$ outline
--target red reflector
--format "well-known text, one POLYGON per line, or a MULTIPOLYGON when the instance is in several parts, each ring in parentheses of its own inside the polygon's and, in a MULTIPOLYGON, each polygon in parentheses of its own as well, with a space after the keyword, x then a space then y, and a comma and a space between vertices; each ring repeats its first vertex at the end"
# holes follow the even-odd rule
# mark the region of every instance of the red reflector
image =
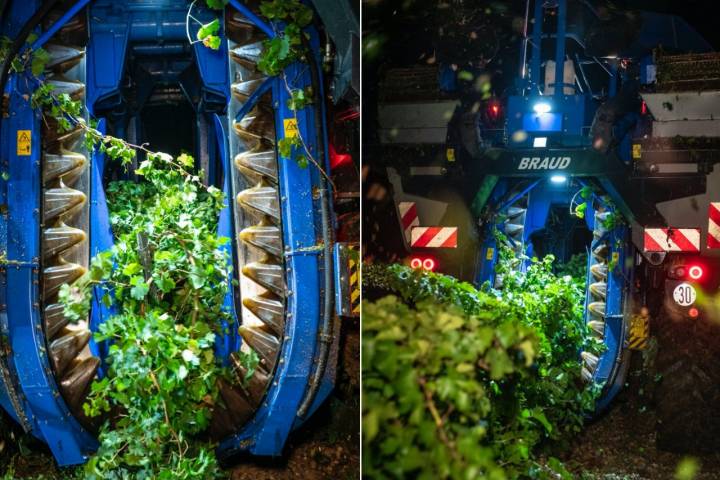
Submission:
POLYGON ((697 308, 693 307, 689 309, 688 314, 691 318, 697 318, 699 315, 699 311, 697 308))
POLYGON ((641 113, 642 115, 646 115, 648 112, 648 110, 647 105, 645 101, 642 101, 641 106, 641 113))
POLYGON ((694 280, 698 280, 702 278, 704 272, 703 271, 702 267, 695 265, 696 266, 691 266, 689 269, 689 277, 694 280))
POLYGON ((411 259, 410 264, 411 268, 417 269, 418 268, 422 268, 423 264, 423 263, 422 259, 415 257, 411 259))

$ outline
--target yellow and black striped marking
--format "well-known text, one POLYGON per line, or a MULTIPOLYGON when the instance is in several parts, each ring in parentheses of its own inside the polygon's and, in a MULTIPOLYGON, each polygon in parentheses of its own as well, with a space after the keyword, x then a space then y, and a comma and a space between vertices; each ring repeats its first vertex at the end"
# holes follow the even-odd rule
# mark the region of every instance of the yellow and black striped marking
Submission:
POLYGON ((634 315, 631 319, 630 329, 628 343, 628 347, 633 350, 644 350, 648 347, 649 333, 649 317, 642 315, 634 315))
MULTIPOLYGON (((360 291, 361 293, 360 279, 359 262, 351 252, 348 259, 349 288, 350 300, 350 309, 352 317, 360 314, 360 291)), ((354 252, 356 252, 355 247, 350 247, 348 248, 354 252)))

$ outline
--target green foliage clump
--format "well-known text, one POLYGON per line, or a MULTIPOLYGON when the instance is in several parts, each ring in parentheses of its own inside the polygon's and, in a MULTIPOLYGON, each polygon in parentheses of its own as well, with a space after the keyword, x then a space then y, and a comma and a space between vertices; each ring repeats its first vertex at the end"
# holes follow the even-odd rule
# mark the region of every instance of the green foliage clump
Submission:
POLYGON ((269 76, 276 76, 281 74, 285 68, 294 62, 305 58, 306 53, 303 47, 303 37, 307 35, 301 30, 312 22, 313 14, 312 10, 298 0, 266 0, 260 4, 260 13, 265 17, 274 22, 285 22, 285 29, 273 38, 264 41, 264 47, 259 59, 257 66, 260 71, 269 76))
POLYGON ((582 319, 583 288, 569 276, 557 277, 552 272, 552 258, 533 260, 525 273, 515 268, 507 251, 497 274, 502 275, 502 290, 479 289, 444 275, 417 271, 401 265, 366 265, 363 271, 363 284, 397 293, 403 300, 391 296, 363 306, 363 379, 364 471, 376 478, 477 478, 500 479, 527 478, 572 478, 551 452, 581 429, 585 414, 592 409, 600 387, 582 384, 579 350, 600 351, 600 344, 592 339, 582 319))
POLYGON ((219 50, 221 43, 221 38, 217 34, 220 29, 219 18, 216 18, 209 23, 201 25, 196 35, 197 39, 203 43, 207 47, 214 50, 219 50))
POLYGON ((99 436, 100 448, 85 467, 86 478, 213 478, 219 471, 211 446, 194 438, 208 427, 211 409, 218 399, 216 380, 223 374, 214 355, 215 338, 230 315, 221 307, 228 288, 227 254, 221 247, 229 240, 216 235, 217 218, 224 202, 224 194, 214 187, 205 188, 197 177, 189 174, 183 169, 192 163, 192 157, 156 154, 141 163, 136 173, 144 179, 138 183, 117 181, 108 186, 110 217, 116 239, 114 248, 95 257, 87 274, 71 286, 63 286, 60 295, 67 316, 75 321, 86 317, 94 287, 104 290, 103 302, 115 304, 116 312, 100 326, 95 340, 109 344, 107 376, 93 383, 84 411, 86 415, 104 420, 99 436))

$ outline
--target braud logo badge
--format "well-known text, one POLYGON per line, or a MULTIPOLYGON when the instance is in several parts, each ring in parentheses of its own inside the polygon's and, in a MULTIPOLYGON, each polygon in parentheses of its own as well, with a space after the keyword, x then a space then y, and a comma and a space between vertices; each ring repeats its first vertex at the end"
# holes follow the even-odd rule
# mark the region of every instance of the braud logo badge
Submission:
POLYGON ((517 170, 562 170, 567 168, 570 164, 572 160, 571 157, 522 157, 518 166, 517 170))

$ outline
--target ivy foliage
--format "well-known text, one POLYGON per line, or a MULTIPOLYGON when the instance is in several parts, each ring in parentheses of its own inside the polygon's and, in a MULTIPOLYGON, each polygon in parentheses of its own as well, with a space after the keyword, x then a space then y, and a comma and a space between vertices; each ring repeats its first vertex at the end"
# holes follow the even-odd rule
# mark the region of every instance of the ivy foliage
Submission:
MULTIPOLYGON (((39 108, 60 133, 82 128, 87 150, 97 149, 127 168, 143 151, 145 158, 136 170, 140 182, 112 182, 107 189, 111 223, 116 240, 113 248, 94 257, 88 272, 72 285, 63 286, 59 295, 67 316, 74 322, 87 318, 94 292, 113 313, 99 328, 94 340, 108 344, 104 378, 94 381, 83 412, 100 423, 100 448, 85 466, 84 479, 149 478, 167 479, 214 478, 220 474, 210 443, 201 440, 218 397, 217 379, 230 374, 220 367, 213 351, 217 335, 227 332, 229 315, 222 306, 228 287, 227 257, 223 246, 229 240, 216 237, 217 218, 225 202, 223 193, 214 187, 205 187, 193 170, 195 161, 186 154, 175 158, 100 132, 92 120, 85 121, 83 105, 43 82, 41 77, 49 58, 44 50, 27 51, 12 60, 13 72, 30 72, 29 78, 38 86, 31 99, 34 108, 39 108)), ((269 19, 286 23, 283 33, 266 45, 276 50, 265 57, 265 63, 278 74, 290 63, 304 59, 302 29, 312 21, 312 11, 296 0, 276 1, 261 3, 261 10, 269 19)), ((218 18, 201 26, 196 38, 213 50, 220 47, 218 18)), ((312 91, 287 88, 291 91, 290 109, 302 109, 312 101, 312 91)), ((308 166, 308 157, 295 151, 306 147, 298 134, 289 148, 300 165, 308 166)), ((258 362, 257 355, 239 352, 250 379, 258 362)), ((223 9, 228 0, 206 0, 210 8, 223 9)), ((6 58, 11 41, 1 39, 0 54, 6 58)))
POLYGON ((224 10, 225 6, 229 3, 229 0, 206 0, 206 3, 209 8, 216 10, 224 10))
MULTIPOLYGON (((287 106, 295 115, 296 122, 297 116, 296 112, 313 103, 313 92, 312 87, 294 88, 285 76, 284 70, 293 63, 299 61, 307 61, 308 53, 305 46, 309 35, 302 30, 313 21, 313 11, 298 0, 265 0, 259 5, 260 13, 275 25, 281 23, 284 27, 281 31, 276 30, 277 35, 263 42, 263 48, 257 64, 258 70, 268 76, 282 76, 287 90, 290 97, 287 102, 287 106)), ((292 159, 302 168, 306 168, 311 162, 327 177, 326 173, 312 156, 306 147, 301 132, 278 140, 278 150, 281 156, 292 159)))
POLYGON ((572 478, 552 453, 582 427, 585 414, 592 409, 600 387, 583 385, 578 354, 580 350, 600 351, 601 345, 590 337, 582 319, 582 287, 570 276, 558 277, 552 273, 552 257, 533 261, 525 274, 515 268, 507 251, 497 273, 503 276, 503 289, 478 288, 444 275, 413 270, 403 265, 365 265, 363 272, 364 285, 397 294, 363 306, 363 382, 364 472, 375 478, 477 478, 500 479, 531 478, 572 478))
MULTIPOLYGON (((20 54, 11 59, 9 70, 12 73, 20 73, 29 70, 35 77, 40 75, 45 71, 45 66, 50 58, 49 52, 42 48, 38 48, 34 50, 30 50, 30 46, 37 38, 37 34, 31 33, 26 40, 25 47, 20 54)), ((4 64, 10 53, 13 42, 10 38, 3 36, 0 39, 0 64, 4 64)))
POLYGON ((203 42, 205 46, 214 50, 219 50, 221 43, 221 38, 217 35, 220 29, 219 19, 216 18, 208 23, 201 26, 196 35, 197 39, 203 42))
POLYGON ((86 415, 97 418, 110 413, 116 414, 104 423, 99 436, 100 448, 85 468, 86 478, 211 478, 218 473, 212 447, 192 439, 208 427, 211 409, 218 399, 216 380, 223 374, 214 355, 215 339, 230 318, 222 306, 228 288, 227 253, 221 248, 229 239, 216 236, 217 217, 224 204, 224 193, 213 187, 205 188, 197 177, 185 172, 194 160, 185 154, 175 159, 165 154, 156 154, 141 163, 136 172, 143 180, 137 183, 123 181, 111 183, 108 188, 110 219, 117 240, 112 249, 95 257, 87 274, 72 286, 63 286, 60 295, 67 316, 75 321, 87 317, 94 288, 108 306, 114 305, 115 313, 100 326, 94 340, 109 343, 107 376, 92 383, 90 396, 84 407, 86 415))
POLYGON ((298 0, 266 0, 260 4, 260 13, 268 19, 274 22, 283 22, 286 27, 273 38, 264 41, 264 48, 258 63, 258 69, 263 73, 269 76, 279 76, 287 66, 296 61, 301 61, 305 59, 306 52, 303 46, 303 37, 307 38, 302 29, 312 22, 313 14, 312 10, 298 0))

